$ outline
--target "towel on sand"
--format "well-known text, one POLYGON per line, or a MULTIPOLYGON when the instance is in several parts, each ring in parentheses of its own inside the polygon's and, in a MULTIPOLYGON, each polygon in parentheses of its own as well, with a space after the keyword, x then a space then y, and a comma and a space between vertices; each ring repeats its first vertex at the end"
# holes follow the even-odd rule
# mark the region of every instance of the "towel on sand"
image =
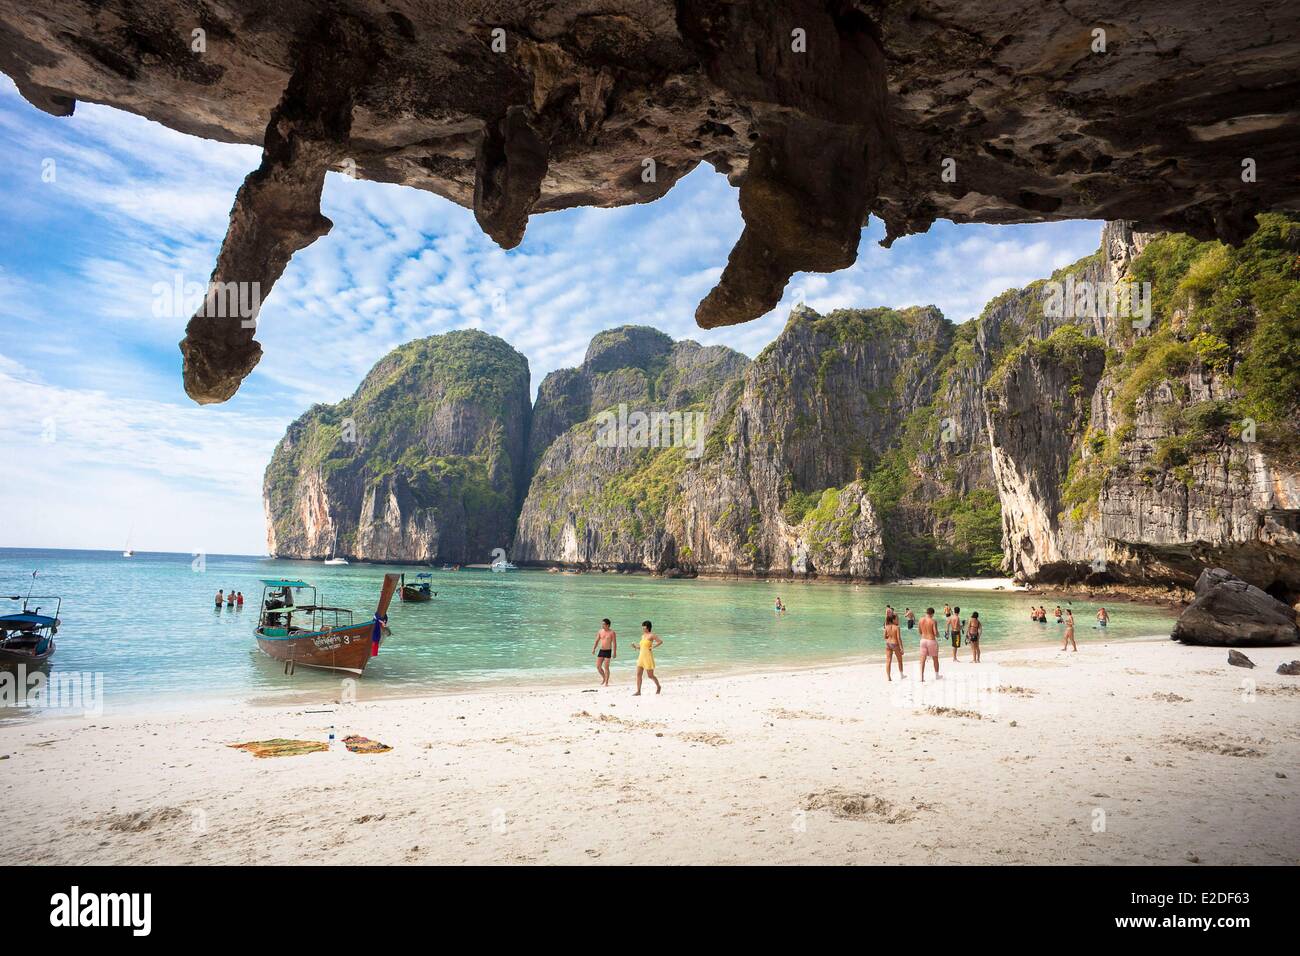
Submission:
POLYGON ((392 750, 390 746, 381 743, 359 735, 352 735, 343 738, 343 742, 349 752, 366 754, 386 752, 392 750))
POLYGON ((234 749, 244 750, 259 758, 264 758, 299 755, 328 750, 328 746, 324 743, 316 741, 276 738, 262 741, 250 741, 245 743, 228 745, 234 749))

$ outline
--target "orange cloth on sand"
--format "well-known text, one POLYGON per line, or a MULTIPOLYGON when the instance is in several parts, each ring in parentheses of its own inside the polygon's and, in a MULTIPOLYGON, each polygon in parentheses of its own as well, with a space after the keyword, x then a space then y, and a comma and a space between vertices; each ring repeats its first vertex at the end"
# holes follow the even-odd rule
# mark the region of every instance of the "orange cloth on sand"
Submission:
POLYGON ((259 758, 263 758, 298 755, 329 750, 325 743, 317 741, 297 740, 281 738, 268 739, 270 740, 257 741, 228 745, 232 748, 244 750, 259 758))

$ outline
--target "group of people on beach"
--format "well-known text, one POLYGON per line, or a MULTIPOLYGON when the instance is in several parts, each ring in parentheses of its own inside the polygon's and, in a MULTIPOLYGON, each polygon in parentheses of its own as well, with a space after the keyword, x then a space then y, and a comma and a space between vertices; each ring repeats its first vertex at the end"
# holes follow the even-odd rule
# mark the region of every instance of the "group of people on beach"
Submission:
MULTIPOLYGON (((942 617, 945 639, 951 643, 953 661, 959 661, 959 650, 963 640, 970 645, 973 663, 980 663, 980 640, 983 626, 977 611, 972 611, 968 620, 963 620, 960 607, 944 604, 942 617)), ((918 619, 910 607, 904 609, 903 617, 907 630, 918 629, 920 637, 921 669, 920 676, 924 683, 927 657, 932 659, 935 679, 939 677, 939 622, 934 607, 927 607, 923 616, 918 619)), ((887 655, 886 667, 887 679, 892 681, 893 662, 897 660, 900 677, 904 676, 902 632, 899 616, 891 605, 887 605, 883 630, 887 655)), ((1071 609, 1057 606, 1055 610, 1056 623, 1066 625, 1061 650, 1070 649, 1077 653, 1074 616, 1071 609)), ((1046 624, 1048 617, 1045 607, 1031 607, 1031 621, 1046 624)), ((1109 623, 1109 614, 1103 606, 1097 613, 1097 626, 1104 629, 1109 623)))
POLYGON ((237 591, 232 589, 225 593, 220 589, 216 592, 215 599, 215 609, 220 610, 224 606, 228 608, 242 609, 244 602, 244 597, 241 591, 237 591))
MULTIPOLYGON (((969 619, 963 621, 960 606, 944 605, 942 618, 945 638, 951 645, 953 662, 959 660, 958 652, 964 640, 972 648, 972 663, 980 662, 980 641, 983 626, 977 611, 971 612, 969 619)), ((935 679, 939 677, 939 624, 934 607, 927 607, 920 619, 908 606, 902 616, 908 630, 918 629, 920 637, 921 667, 920 678, 924 683, 927 658, 932 659, 935 679)), ((886 606, 884 632, 887 655, 887 679, 892 680, 892 664, 897 660, 900 677, 904 676, 902 632, 899 615, 891 605, 886 606)))
MULTIPOLYGON (((662 686, 655 673, 655 662, 653 651, 664 643, 653 631, 652 621, 646 620, 641 623, 642 633, 634 644, 638 651, 636 678, 636 690, 633 696, 640 696, 642 689, 643 677, 647 675, 655 685, 657 694, 662 692, 662 686)), ((597 657, 596 668, 601 678, 601 686, 609 686, 612 660, 617 658, 617 634, 612 628, 610 619, 603 618, 591 652, 597 657)))
MULTIPOLYGON (((978 611, 971 611, 968 619, 963 619, 960 606, 944 604, 941 620, 933 607, 928 607, 919 619, 910 607, 905 608, 901 618, 908 631, 918 630, 921 657, 920 680, 925 681, 927 659, 932 660, 935 680, 939 679, 940 619, 943 627, 943 639, 951 644, 953 661, 957 663, 963 641, 970 646, 972 663, 980 663, 983 625, 978 611)), ((641 622, 642 632, 635 643, 638 652, 635 696, 640 696, 645 675, 656 685, 656 693, 662 693, 662 686, 656 675, 653 651, 664 643, 653 631, 651 620, 641 622)), ((610 686, 612 660, 617 659, 617 633, 613 630, 610 619, 603 618, 591 651, 596 658, 596 667, 602 686, 610 686)), ((886 648, 886 678, 892 682, 893 665, 896 659, 900 678, 904 677, 902 627, 899 613, 887 604, 883 629, 886 648)), ((1074 616, 1071 608, 1062 609, 1059 605, 1055 609, 1056 623, 1065 625, 1062 650, 1071 649, 1077 653, 1074 616)), ((1048 617, 1046 607, 1031 607, 1031 621, 1046 624, 1048 617)), ((1097 627, 1106 628, 1110 616, 1104 606, 1097 611, 1097 627)), ((778 596, 775 607, 779 614, 787 609, 778 596)), ((221 603, 221 591, 217 595, 218 608, 221 603)), ((242 608, 242 594, 237 598, 242 608)))
MULTIPOLYGON (((1058 604, 1054 609, 1055 623, 1066 625, 1061 650, 1071 649, 1077 653, 1077 645, 1075 641, 1075 623, 1072 609, 1067 607, 1063 610, 1058 604)), ((1048 620, 1048 616, 1045 606, 1031 607, 1031 621, 1046 624, 1048 620)), ((1096 615, 1097 627, 1102 628, 1108 627, 1109 615, 1105 607, 1100 607, 1096 615)))

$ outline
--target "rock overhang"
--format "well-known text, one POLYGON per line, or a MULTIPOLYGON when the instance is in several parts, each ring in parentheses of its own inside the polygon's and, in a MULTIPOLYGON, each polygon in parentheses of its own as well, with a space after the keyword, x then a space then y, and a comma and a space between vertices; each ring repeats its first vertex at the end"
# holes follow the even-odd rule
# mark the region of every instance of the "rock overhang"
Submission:
MULTIPOLYGON (((583 205, 615 206, 656 200, 699 163, 708 163, 738 185, 745 227, 718 284, 696 311, 705 328, 749 321, 776 306, 793 272, 843 269, 855 261, 861 228, 871 213, 886 223, 886 244, 944 218, 959 222, 1013 223, 1081 218, 1137 220, 1138 226, 1239 242, 1251 233, 1258 211, 1300 208, 1300 156, 1296 120, 1300 91, 1300 6, 1275 0, 1246 0, 1227 9, 1201 0, 1122 6, 1102 1, 1014 8, 1003 0, 856 3, 837 0, 583 0, 427 4, 348 0, 324 8, 307 0, 213 5, 185 0, 53 0, 39 5, 0 0, 0 65, 31 103, 56 115, 70 115, 77 99, 113 105, 202 137, 264 146, 263 160, 238 193, 212 283, 256 284, 263 300, 296 251, 330 231, 318 203, 326 170, 425 189, 471 209, 484 230, 506 249, 519 243, 531 214, 583 205)), ((198 402, 226 401, 261 357, 250 316, 215 314, 206 305, 190 322, 183 345, 186 390, 198 402)))

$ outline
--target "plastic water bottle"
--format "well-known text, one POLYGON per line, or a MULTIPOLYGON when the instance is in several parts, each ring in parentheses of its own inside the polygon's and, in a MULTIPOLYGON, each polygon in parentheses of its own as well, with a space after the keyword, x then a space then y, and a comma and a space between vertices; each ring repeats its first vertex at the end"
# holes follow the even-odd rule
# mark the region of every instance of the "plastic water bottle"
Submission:
POLYGON ((333 752, 336 748, 336 738, 334 725, 330 725, 328 736, 328 749, 333 752))

